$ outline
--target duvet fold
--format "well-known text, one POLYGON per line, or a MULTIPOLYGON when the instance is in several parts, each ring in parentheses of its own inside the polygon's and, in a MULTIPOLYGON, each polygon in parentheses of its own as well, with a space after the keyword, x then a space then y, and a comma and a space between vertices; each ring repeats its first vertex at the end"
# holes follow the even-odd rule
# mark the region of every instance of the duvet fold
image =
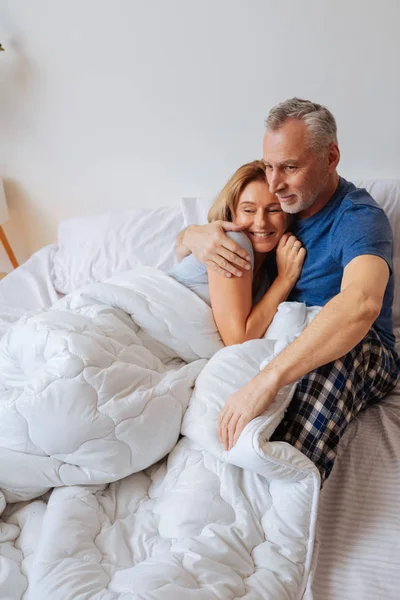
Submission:
POLYGON ((308 309, 301 303, 282 303, 264 339, 224 348, 215 326, 210 308, 192 292, 162 272, 144 266, 101 283, 91 284, 63 298, 46 311, 28 314, 7 330, 0 343, 0 509, 3 513, 0 529, 0 597, 38 600, 107 599, 178 600, 223 598, 301 599, 310 577, 319 484, 318 471, 306 457, 285 442, 268 442, 292 397, 293 385, 283 389, 267 411, 247 425, 234 449, 225 453, 217 437, 217 416, 229 396, 258 372, 303 330, 319 309, 308 309))

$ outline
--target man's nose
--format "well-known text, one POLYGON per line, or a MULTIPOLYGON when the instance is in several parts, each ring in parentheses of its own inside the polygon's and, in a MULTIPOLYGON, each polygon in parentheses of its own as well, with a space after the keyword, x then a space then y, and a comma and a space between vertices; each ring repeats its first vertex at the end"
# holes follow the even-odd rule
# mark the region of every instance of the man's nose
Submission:
POLYGON ((274 194, 281 189, 282 189, 283 185, 284 185, 282 180, 281 175, 278 169, 275 169, 270 172, 267 175, 268 182, 269 186, 269 191, 274 194))

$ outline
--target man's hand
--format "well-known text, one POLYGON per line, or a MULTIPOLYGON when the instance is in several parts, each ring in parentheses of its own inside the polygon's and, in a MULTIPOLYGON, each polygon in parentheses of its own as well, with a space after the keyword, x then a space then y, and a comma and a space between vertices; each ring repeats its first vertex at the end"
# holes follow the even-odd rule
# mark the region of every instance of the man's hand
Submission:
POLYGON ((243 228, 230 222, 220 221, 216 221, 205 225, 199 226, 194 225, 190 226, 184 231, 180 242, 193 253, 197 260, 205 264, 222 275, 228 277, 242 275, 242 271, 251 269, 250 258, 247 252, 232 240, 225 235, 225 231, 239 231, 243 228))
POLYGON ((223 443, 226 451, 230 450, 236 443, 245 426, 252 420, 265 411, 274 400, 279 390, 279 387, 274 379, 261 373, 255 377, 247 384, 232 395, 227 401, 219 416, 219 428, 218 433, 220 442, 223 443))

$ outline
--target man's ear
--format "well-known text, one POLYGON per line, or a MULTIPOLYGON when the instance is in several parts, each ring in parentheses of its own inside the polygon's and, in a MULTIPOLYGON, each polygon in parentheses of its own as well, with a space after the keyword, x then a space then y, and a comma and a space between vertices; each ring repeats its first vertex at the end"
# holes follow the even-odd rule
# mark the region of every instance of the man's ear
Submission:
POLYGON ((339 163, 340 159, 340 151, 338 145, 334 143, 333 143, 329 145, 328 154, 328 168, 330 173, 335 172, 339 163))

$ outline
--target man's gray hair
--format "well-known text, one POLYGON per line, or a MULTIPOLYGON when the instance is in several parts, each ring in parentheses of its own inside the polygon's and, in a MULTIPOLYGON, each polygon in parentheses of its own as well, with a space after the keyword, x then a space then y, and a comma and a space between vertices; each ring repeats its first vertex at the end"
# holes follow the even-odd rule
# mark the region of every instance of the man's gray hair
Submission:
POLYGON ((305 122, 310 133, 310 142, 311 146, 319 155, 323 154, 331 143, 338 144, 337 133, 337 128, 335 119, 331 112, 325 107, 307 100, 292 98, 282 102, 271 109, 265 123, 267 131, 276 131, 280 129, 285 122, 291 119, 301 120, 305 122))

